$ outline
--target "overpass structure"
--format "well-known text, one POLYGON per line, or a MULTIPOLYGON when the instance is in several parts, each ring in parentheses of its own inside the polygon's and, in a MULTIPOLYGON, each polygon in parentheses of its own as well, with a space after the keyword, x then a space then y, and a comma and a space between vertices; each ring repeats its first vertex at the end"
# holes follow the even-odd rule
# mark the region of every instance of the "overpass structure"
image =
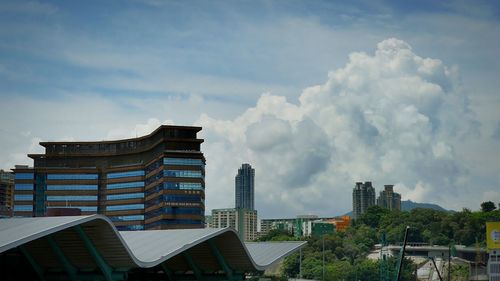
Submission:
POLYGON ((279 242, 243 243, 234 230, 228 228, 222 229, 153 230, 147 231, 118 231, 107 217, 99 215, 89 216, 18 218, 0 219, 0 280, 104 280, 108 281, 121 280, 167 280, 171 281, 190 280, 228 280, 232 281, 243 280, 247 274, 262 272, 276 262, 304 246, 306 241, 279 242))

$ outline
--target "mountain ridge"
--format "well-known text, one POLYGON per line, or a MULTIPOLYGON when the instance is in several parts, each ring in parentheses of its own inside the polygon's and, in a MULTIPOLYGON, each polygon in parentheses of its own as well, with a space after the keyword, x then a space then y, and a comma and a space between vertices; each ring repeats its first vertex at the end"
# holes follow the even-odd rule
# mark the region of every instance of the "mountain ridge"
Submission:
MULTIPOLYGON (((437 204, 431 203, 424 203, 414 202, 410 200, 403 200, 405 201, 401 201, 401 210, 404 211, 411 211, 412 209, 421 208, 431 209, 440 211, 449 212, 453 212, 453 210, 448 210, 442 207, 437 204)), ((351 211, 345 214, 346 215, 352 216, 353 212, 351 211)))

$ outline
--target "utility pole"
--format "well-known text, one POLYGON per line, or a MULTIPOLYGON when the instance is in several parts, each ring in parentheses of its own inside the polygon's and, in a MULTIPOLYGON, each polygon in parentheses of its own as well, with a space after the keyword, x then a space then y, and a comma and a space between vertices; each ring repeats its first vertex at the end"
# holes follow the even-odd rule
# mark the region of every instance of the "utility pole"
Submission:
POLYGON ((449 244, 448 259, 448 281, 451 281, 451 244, 449 244))
POLYGON ((410 227, 408 226, 407 226, 405 231, 404 240, 402 248, 400 252, 399 259, 399 263, 395 281, 399 281, 400 279, 401 271, 404 259, 404 256, 407 242, 408 232, 410 227))
POLYGON ((299 251, 299 279, 302 279, 302 248, 300 248, 299 251))

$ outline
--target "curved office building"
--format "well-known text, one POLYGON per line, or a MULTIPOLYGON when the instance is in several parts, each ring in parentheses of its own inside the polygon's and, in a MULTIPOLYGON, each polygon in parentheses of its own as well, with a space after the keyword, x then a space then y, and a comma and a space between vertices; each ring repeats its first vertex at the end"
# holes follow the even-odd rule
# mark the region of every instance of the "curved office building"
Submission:
POLYGON ((14 216, 45 216, 55 210, 60 211, 77 209, 82 215, 101 214, 108 216, 119 230, 169 229, 186 228, 202 228, 204 224, 204 192, 205 158, 199 148, 204 139, 198 139, 197 134, 202 127, 172 126, 163 125, 147 136, 124 140, 89 142, 40 142, 45 149, 45 154, 28 154, 34 161, 34 167, 18 166, 15 169, 14 216))

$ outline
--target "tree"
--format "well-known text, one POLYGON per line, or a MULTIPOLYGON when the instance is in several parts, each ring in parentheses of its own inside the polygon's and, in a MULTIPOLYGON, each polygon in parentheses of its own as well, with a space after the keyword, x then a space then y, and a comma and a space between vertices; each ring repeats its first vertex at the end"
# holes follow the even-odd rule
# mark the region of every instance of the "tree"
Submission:
POLYGON ((491 201, 486 201, 481 204, 481 211, 484 212, 489 212, 495 210, 496 208, 495 204, 491 201))

